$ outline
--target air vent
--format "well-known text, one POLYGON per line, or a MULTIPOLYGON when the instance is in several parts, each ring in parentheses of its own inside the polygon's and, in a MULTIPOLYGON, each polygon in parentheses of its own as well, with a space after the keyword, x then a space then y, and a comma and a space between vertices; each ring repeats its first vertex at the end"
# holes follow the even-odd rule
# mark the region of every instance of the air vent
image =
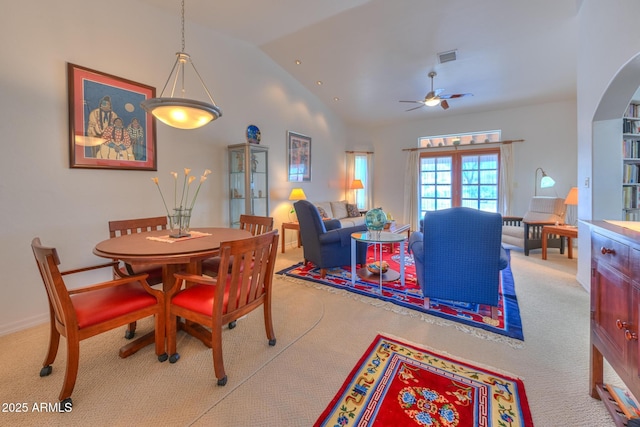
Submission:
POLYGON ((454 61, 457 59, 457 50, 452 50, 450 51, 438 53, 439 61, 441 64, 444 63, 454 61))

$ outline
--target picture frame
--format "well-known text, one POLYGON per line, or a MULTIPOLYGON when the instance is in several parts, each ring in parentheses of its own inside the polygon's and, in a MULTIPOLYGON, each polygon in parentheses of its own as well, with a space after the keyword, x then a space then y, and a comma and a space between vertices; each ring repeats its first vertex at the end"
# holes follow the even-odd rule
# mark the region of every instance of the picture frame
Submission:
POLYGON ((155 97, 155 88, 147 85, 67 62, 70 144, 70 168, 112 169, 157 171, 157 152, 155 118, 139 106, 142 101, 155 97))
POLYGON ((287 156, 288 160, 287 167, 288 182, 311 182, 311 137, 295 132, 287 131, 287 156))

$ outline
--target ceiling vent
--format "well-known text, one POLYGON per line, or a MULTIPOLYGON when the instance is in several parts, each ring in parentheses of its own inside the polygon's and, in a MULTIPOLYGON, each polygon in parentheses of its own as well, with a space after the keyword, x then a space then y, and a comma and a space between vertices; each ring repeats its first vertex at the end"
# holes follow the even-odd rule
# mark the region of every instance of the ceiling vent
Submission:
POLYGON ((457 50, 452 50, 450 51, 438 53, 439 61, 442 64, 448 62, 455 61, 457 58, 457 50))

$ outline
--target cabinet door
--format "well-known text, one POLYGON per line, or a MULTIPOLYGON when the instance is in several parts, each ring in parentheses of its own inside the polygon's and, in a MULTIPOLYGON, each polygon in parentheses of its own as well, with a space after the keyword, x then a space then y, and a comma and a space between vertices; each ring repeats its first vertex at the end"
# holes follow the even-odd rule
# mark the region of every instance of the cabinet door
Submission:
POLYGON ((617 364, 624 366, 627 360, 628 346, 624 331, 629 328, 634 328, 633 321, 630 317, 630 285, 627 279, 604 263, 595 263, 592 290, 593 330, 606 345, 603 354, 607 359, 614 359, 617 364))

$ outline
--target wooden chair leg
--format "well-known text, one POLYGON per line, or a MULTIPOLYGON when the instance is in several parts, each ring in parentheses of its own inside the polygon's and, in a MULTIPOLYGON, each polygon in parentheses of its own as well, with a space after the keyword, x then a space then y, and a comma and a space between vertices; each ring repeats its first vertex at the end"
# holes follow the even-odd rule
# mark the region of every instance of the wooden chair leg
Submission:
POLYGON ((321 269, 321 278, 325 278, 327 270, 325 269, 321 269))
POLYGON ((276 345, 276 339, 273 326, 271 308, 271 302, 268 298, 264 303, 264 319, 266 332, 270 347, 276 345))
POLYGON ((222 386, 226 385, 227 381, 227 377, 225 373, 222 350, 222 329, 219 325, 217 328, 214 324, 212 331, 212 351, 214 370, 218 385, 222 386))
POLYGON ((499 320, 499 311, 497 306, 491 306, 491 318, 494 320, 499 320))
POLYGON ((134 338, 137 324, 136 322, 131 322, 128 326, 126 331, 125 332, 125 338, 128 339, 132 339, 134 338))
POLYGON ((178 360, 180 356, 177 352, 176 338, 177 332, 177 323, 178 319, 176 315, 170 314, 167 317, 166 329, 167 331, 167 352, 169 355, 169 359, 170 363, 174 363, 178 360))
POLYGON ((70 398, 74 388, 77 377, 79 362, 79 342, 76 335, 76 337, 67 337, 67 362, 63 385, 59 397, 60 402, 70 398))
POLYGON ((44 376, 48 375, 51 371, 50 365, 54 362, 57 355, 58 347, 59 349, 60 334, 56 328, 55 323, 55 315, 53 311, 54 310, 50 310, 50 338, 48 351, 44 361, 40 376, 44 376))

